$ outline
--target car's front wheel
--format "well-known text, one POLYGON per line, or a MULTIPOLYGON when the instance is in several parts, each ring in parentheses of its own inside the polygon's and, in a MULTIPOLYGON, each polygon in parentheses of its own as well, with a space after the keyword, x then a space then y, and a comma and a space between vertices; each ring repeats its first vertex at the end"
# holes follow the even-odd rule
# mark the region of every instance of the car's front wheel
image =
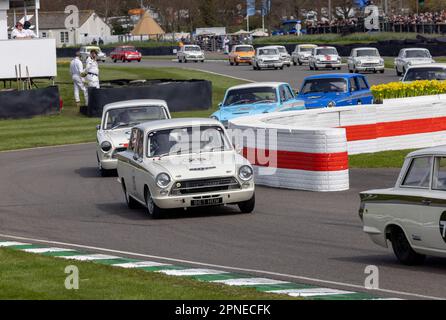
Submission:
POLYGON ((239 203, 238 206, 241 212, 244 213, 251 213, 254 211, 255 205, 255 195, 253 195, 253 196, 250 200, 243 202, 239 203))
POLYGON ((147 211, 149 215, 152 219, 156 219, 160 218, 161 215, 163 210, 156 205, 151 195, 150 191, 146 187, 145 194, 145 198, 147 211))
POLYGON ((396 256, 400 262, 406 265, 416 265, 421 264, 425 260, 426 256, 417 253, 413 250, 402 229, 398 227, 394 227, 390 234, 390 239, 392 243, 392 247, 394 252, 396 256))

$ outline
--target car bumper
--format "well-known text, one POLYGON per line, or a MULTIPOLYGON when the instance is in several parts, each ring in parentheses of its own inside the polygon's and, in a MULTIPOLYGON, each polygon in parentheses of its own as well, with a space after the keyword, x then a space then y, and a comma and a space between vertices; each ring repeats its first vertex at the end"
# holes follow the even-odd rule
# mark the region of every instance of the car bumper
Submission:
POLYGON ((235 61, 237 63, 247 63, 251 64, 252 62, 252 58, 236 58, 235 61))
POLYGON ((316 62, 315 65, 318 68, 338 68, 342 67, 342 63, 338 62, 328 63, 324 63, 316 62))
POLYGON ((359 71, 381 71, 385 69, 385 66, 383 65, 378 65, 374 66, 355 66, 355 69, 359 71))
POLYGON ((157 206, 163 209, 187 208, 196 207, 192 205, 192 201, 211 197, 212 198, 222 198, 222 203, 218 205, 225 205, 238 204, 238 203, 250 200, 254 195, 255 191, 254 185, 255 184, 251 183, 250 187, 246 189, 234 190, 222 192, 217 192, 202 194, 196 194, 176 196, 158 197, 152 198, 157 206))
POLYGON ((282 62, 279 62, 275 63, 258 63, 258 66, 261 68, 279 68, 283 67, 284 63, 282 62))
POLYGON ((127 61, 138 61, 142 59, 142 57, 136 56, 129 56, 125 58, 127 61))
POLYGON ((113 170, 117 169, 118 161, 117 159, 105 159, 105 158, 100 160, 101 163, 101 167, 106 170, 113 170))
POLYGON ((188 61, 203 61, 206 59, 202 57, 201 58, 195 57, 194 57, 186 57, 184 58, 188 61))

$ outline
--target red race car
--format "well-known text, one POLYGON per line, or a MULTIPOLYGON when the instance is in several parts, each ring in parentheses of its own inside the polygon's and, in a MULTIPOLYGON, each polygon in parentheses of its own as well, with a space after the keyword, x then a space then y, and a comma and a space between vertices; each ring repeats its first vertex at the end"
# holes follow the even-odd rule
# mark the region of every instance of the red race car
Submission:
POLYGON ((111 52, 110 56, 112 60, 116 63, 118 60, 123 62, 127 62, 136 61, 141 62, 142 56, 142 54, 136 50, 136 48, 132 46, 121 46, 116 48, 111 52))

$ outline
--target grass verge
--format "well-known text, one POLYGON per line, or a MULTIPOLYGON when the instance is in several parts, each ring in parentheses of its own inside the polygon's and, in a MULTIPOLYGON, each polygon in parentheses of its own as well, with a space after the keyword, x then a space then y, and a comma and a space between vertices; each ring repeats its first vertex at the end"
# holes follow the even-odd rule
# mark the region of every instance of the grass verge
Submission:
POLYGON ((409 153, 415 150, 397 150, 395 151, 388 151, 373 153, 354 155, 349 156, 349 167, 352 168, 400 168, 403 164, 404 160, 408 153, 409 153))
POLYGON ((87 262, 70 261, 21 252, 9 249, 0 249, 0 299, 51 300, 83 299, 132 300, 167 300, 226 300, 230 299, 243 300, 257 300, 290 299, 290 297, 259 292, 254 289, 246 288, 239 288, 223 285, 201 282, 183 277, 176 277, 166 276, 162 274, 135 270, 124 269, 87 262), (63 272, 68 265, 76 265, 79 269, 80 280, 79 285, 79 290, 67 290, 64 285, 67 275, 63 272))

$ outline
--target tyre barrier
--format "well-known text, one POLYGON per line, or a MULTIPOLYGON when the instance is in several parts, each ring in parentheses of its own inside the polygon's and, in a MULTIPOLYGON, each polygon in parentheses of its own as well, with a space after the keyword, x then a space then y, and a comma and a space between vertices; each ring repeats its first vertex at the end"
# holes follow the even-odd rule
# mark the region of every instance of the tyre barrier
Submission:
POLYGON ((279 112, 235 119, 228 123, 236 142, 243 148, 245 157, 255 166, 256 182, 260 185, 284 188, 314 191, 340 191, 349 189, 348 155, 386 151, 429 147, 446 144, 446 95, 438 95, 410 98, 384 100, 383 104, 283 112, 279 112), (244 138, 242 133, 251 130, 259 137, 266 131, 270 137, 276 135, 277 141, 265 147, 265 139, 244 138), (277 161, 261 162, 258 155, 275 155, 277 161))

